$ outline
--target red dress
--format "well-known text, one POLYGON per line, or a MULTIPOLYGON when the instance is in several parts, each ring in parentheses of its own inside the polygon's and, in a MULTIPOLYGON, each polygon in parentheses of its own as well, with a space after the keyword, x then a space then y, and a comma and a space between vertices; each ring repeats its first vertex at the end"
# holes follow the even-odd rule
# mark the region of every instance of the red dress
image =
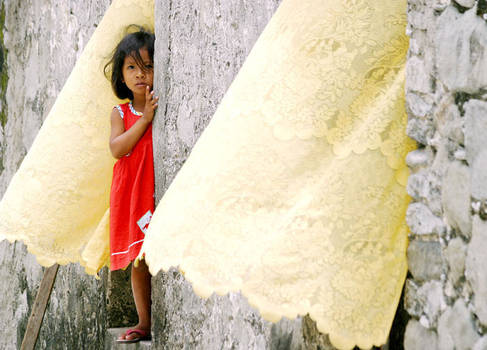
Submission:
MULTIPOLYGON (((125 267, 136 258, 140 251, 141 246, 144 240, 145 234, 154 210, 154 170, 153 161, 152 128, 151 124, 130 153, 119 159, 114 165, 110 199, 110 270, 116 270, 125 267)), ((123 119, 125 130, 127 130, 143 115, 135 111, 130 102, 115 106, 123 119)))

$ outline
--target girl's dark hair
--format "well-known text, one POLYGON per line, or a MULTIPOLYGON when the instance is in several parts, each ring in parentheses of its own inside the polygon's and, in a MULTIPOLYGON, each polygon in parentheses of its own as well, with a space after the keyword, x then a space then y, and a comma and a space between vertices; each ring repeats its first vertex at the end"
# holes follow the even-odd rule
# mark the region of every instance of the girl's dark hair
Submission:
POLYGON ((116 96, 121 99, 133 99, 133 94, 123 82, 123 73, 122 75, 124 61, 126 56, 132 56, 135 60, 137 64, 141 69, 146 70, 144 63, 140 55, 139 50, 143 48, 147 49, 151 61, 153 61, 154 46, 155 36, 140 26, 138 31, 126 35, 120 42, 115 49, 111 59, 104 67, 104 73, 111 82, 112 88, 116 96))

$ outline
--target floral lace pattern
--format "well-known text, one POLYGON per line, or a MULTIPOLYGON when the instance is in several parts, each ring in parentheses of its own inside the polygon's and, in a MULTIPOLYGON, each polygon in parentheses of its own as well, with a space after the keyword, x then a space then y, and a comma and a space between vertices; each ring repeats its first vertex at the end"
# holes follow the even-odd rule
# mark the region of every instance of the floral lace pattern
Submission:
POLYGON ((80 262, 88 273, 95 274, 108 260, 108 213, 110 184, 114 161, 107 146, 110 131, 109 118, 111 108, 121 102, 114 97, 109 81, 103 75, 103 68, 115 46, 122 37, 128 25, 136 23, 153 28, 153 0, 115 0, 109 8, 77 62, 23 162, 11 182, 0 204, 0 239, 23 240, 31 253, 35 254, 40 264, 47 266, 57 263, 80 262))
POLYGON ((142 249, 152 273, 178 265, 200 296, 240 290, 265 318, 276 321, 285 316, 291 318, 309 313, 321 332, 328 333, 336 348, 349 349, 356 345, 366 348, 386 342, 407 269, 406 262, 407 231, 404 214, 409 200, 404 187, 407 173, 404 157, 415 144, 405 136, 406 116, 404 105, 404 68, 408 42, 405 35, 406 1, 338 0, 284 0, 257 42, 207 127, 156 209, 142 249))

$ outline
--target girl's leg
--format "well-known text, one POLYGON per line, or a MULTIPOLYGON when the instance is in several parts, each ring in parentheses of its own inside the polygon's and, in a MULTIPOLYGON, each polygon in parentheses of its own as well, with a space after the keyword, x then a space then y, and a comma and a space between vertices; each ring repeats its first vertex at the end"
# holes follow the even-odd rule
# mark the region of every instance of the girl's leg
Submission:
MULTIPOLYGON (((139 320, 138 324, 134 328, 150 332, 151 326, 151 276, 148 270, 148 268, 144 260, 140 260, 137 268, 132 263, 131 276, 132 290, 138 316, 139 320)), ((131 334, 126 336, 122 335, 122 338, 127 339, 133 339, 139 335, 131 334)))
POLYGON ((151 276, 144 260, 140 260, 137 268, 132 264, 131 278, 133 294, 139 319, 138 329, 150 330, 151 324, 151 276))

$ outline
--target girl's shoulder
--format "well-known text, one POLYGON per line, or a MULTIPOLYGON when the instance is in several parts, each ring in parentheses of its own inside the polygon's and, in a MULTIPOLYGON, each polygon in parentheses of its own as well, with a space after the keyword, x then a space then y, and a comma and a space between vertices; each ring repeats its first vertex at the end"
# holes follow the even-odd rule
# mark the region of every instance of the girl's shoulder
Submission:
POLYGON ((119 104, 113 107, 113 108, 118 110, 119 113, 121 118, 123 119, 127 112, 129 108, 129 102, 126 103, 120 104, 119 104))

